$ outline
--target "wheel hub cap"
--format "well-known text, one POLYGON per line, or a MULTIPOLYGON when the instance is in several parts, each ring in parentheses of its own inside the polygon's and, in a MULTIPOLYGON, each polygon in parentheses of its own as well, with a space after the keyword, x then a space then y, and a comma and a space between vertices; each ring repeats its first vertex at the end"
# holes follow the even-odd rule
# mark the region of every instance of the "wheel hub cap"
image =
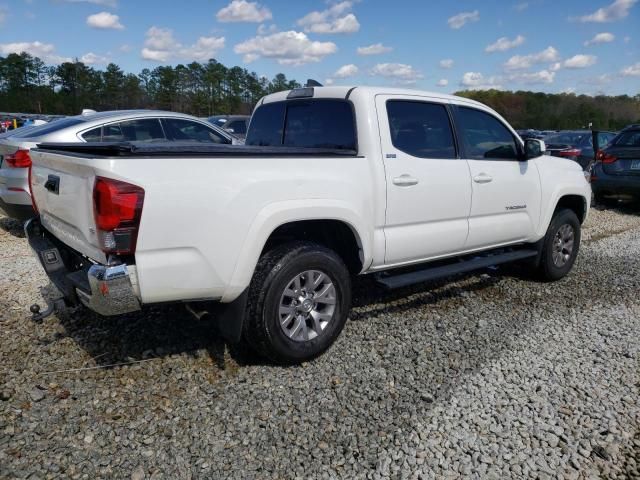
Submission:
POLYGON ((554 264, 558 267, 562 267, 570 260, 574 247, 575 233, 572 226, 568 224, 563 224, 558 230, 554 238, 552 257, 554 264))
POLYGON ((308 341, 321 335, 333 318, 337 301, 336 289, 330 277, 326 274, 318 270, 309 270, 296 275, 287 285, 282 293, 279 310, 279 319, 282 330, 289 338, 295 341, 308 341))

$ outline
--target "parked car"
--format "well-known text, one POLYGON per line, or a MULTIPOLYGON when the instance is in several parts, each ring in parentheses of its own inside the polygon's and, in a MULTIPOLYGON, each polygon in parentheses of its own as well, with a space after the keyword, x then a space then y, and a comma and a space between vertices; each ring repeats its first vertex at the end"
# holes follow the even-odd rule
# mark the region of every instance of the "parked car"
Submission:
POLYGON ((245 138, 249 126, 250 116, 244 115, 217 115, 208 118, 207 120, 214 125, 215 125, 241 139, 245 138))
POLYGON ((532 129, 527 129, 525 130, 518 130, 517 132, 523 140, 524 139, 532 138, 535 139, 542 139, 544 136, 540 131, 532 129))
POLYGON ((92 113, 60 119, 41 126, 29 126, 10 131, 0 137, 0 208, 10 217, 22 220, 35 216, 28 187, 28 173, 31 162, 29 150, 41 142, 102 142, 125 141, 150 142, 167 141, 193 141, 203 143, 225 144, 240 143, 232 135, 217 127, 188 115, 169 112, 141 110, 93 112, 92 113))
MULTIPOLYGON (((591 164, 594 160, 595 154, 593 147, 592 130, 576 130, 574 131, 563 131, 549 135, 544 138, 547 154, 570 159, 576 161, 584 170, 588 170, 591 164)), ((602 131, 598 133, 598 141, 600 145, 605 145, 615 137, 615 132, 602 131)))
POLYGON ((591 182, 596 202, 602 204, 615 199, 625 199, 640 202, 640 124, 628 126, 624 129, 597 153, 596 161, 591 170, 591 182))
MULTIPOLYGON (((98 151, 92 144, 45 144, 33 151, 32 192, 41 217, 26 224, 27 237, 47 273, 70 304, 82 304, 105 316, 139 310, 144 303, 187 302, 200 312, 216 301, 225 306, 218 318, 220 331, 230 342, 243 338, 259 352, 278 362, 297 363, 317 356, 332 344, 345 324, 351 304, 351 275, 370 273, 381 287, 393 289, 511 261, 524 260, 543 278, 556 281, 570 272, 579 250, 581 226, 587 215, 592 190, 577 163, 543 155, 544 142, 533 139, 523 141, 499 114, 479 102, 460 97, 402 89, 363 87, 308 87, 265 96, 253 114, 245 147, 125 144, 98 151)), ((41 319, 38 305, 32 309, 41 319)))

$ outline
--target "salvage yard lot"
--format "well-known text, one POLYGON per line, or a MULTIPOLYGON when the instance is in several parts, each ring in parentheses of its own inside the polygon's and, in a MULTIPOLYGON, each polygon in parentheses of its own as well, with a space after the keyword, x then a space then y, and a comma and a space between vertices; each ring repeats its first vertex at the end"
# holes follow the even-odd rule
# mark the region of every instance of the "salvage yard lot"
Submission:
POLYGON ((0 478, 395 478, 518 477, 542 478, 635 477, 640 473, 640 214, 629 211, 592 211, 583 233, 583 246, 574 271, 565 279, 552 285, 522 279, 515 267, 388 294, 374 288, 367 279, 357 280, 355 306, 342 336, 324 356, 300 367, 280 368, 221 342, 207 321, 198 322, 177 306, 118 318, 101 318, 85 311, 66 312, 37 325, 28 320, 28 305, 42 301, 38 291, 47 284, 16 223, 0 216, 0 478))

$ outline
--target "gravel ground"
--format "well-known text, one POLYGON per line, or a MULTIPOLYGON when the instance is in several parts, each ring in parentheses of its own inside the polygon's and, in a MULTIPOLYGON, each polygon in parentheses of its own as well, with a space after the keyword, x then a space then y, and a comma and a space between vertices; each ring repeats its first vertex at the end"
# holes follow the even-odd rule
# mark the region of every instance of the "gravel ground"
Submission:
POLYGON ((82 311, 66 312, 37 325, 28 320, 27 307, 38 299, 46 283, 15 223, 0 217, 0 478, 461 478, 640 478, 640 214, 593 210, 585 229, 585 241, 573 274, 556 284, 538 283, 520 278, 517 267, 389 294, 376 290, 366 279, 357 281, 356 305, 340 339, 326 355, 301 367, 280 368, 221 342, 208 322, 197 322, 178 308, 152 309, 136 315, 106 319, 82 311))

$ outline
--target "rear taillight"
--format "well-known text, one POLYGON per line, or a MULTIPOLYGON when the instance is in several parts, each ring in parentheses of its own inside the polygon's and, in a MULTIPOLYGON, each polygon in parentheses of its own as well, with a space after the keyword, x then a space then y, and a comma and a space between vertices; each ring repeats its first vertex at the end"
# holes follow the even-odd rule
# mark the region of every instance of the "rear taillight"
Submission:
POLYGON ((599 161, 604 164, 609 164, 613 163, 617 161, 617 157, 606 152, 602 150, 599 150, 596 156, 596 160, 599 161))
POLYGON ((124 182, 97 176, 93 192, 94 200, 94 213, 98 236, 102 249, 105 253, 120 254, 134 254, 135 250, 145 192, 143 188, 124 182))
POLYGON ((4 159, 7 165, 13 168, 28 168, 32 165, 31 159, 29 154, 29 150, 25 150, 21 149, 11 154, 5 156, 4 159))
POLYGON ((565 157, 577 157, 581 154, 581 150, 579 149, 568 149, 566 150, 562 150, 558 152, 558 156, 565 157))

